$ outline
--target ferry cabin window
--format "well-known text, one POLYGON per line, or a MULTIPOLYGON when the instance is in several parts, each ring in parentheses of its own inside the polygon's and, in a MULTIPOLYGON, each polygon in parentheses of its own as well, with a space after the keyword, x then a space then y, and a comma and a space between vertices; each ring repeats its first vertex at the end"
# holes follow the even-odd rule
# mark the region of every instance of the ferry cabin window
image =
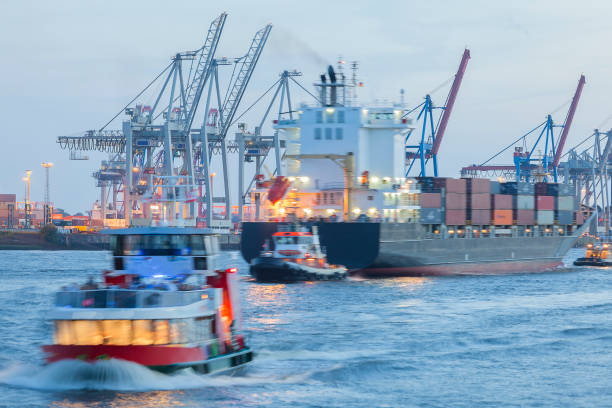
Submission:
POLYGON ((322 136, 322 129, 320 128, 315 128, 314 131, 314 139, 317 140, 321 140, 322 136))
POLYGON ((332 138, 332 128, 325 128, 325 139, 327 140, 331 140, 332 138))
POLYGON ((342 140, 343 138, 343 128, 339 127, 335 129, 335 136, 336 140, 342 140))
POLYGON ((205 255, 206 253, 205 244, 203 235, 191 235, 190 238, 190 243, 191 253, 194 255, 205 255))
POLYGON ((178 344, 206 341, 211 339, 211 317, 205 317, 165 320, 55 320, 54 344, 62 345, 155 345, 178 344))
POLYGON ((345 123, 345 114, 344 110, 338 110, 338 123, 345 123))
POLYGON ((316 119, 316 123, 323 123, 323 114, 321 110, 315 112, 316 119))
POLYGON ((134 255, 136 250, 140 255, 174 255, 186 248, 190 248, 193 254, 202 255, 206 254, 205 237, 202 235, 187 235, 177 234, 175 235, 131 235, 120 237, 116 237, 115 255, 134 255))
POLYGON ((112 252, 114 256, 119 256, 123 255, 123 236, 111 236, 110 239, 110 247, 112 252))
POLYGON ((334 123, 334 110, 326 110, 325 121, 327 123, 334 123))

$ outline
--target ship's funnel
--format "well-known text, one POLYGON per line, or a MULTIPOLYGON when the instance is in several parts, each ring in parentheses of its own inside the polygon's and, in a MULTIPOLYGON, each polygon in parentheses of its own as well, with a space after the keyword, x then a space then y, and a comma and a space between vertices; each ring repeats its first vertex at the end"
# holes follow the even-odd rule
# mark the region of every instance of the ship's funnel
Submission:
POLYGON ((320 92, 320 101, 322 106, 326 106, 326 77, 324 73, 320 75, 321 83, 322 84, 320 92))
POLYGON ((336 79, 336 75, 332 66, 330 66, 332 65, 328 66, 328 73, 330 80, 331 84, 330 97, 330 106, 335 106, 337 101, 337 92, 336 85, 337 81, 336 79))

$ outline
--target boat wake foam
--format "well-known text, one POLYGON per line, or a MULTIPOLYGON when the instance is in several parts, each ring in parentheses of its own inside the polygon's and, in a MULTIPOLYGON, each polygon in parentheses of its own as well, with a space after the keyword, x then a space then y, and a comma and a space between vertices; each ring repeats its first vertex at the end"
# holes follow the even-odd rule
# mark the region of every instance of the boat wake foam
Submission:
POLYGON ((277 378, 272 378, 268 376, 216 375, 210 376, 197 374, 192 369, 184 369, 172 374, 164 374, 151 370, 144 366, 131 362, 120 360, 113 359, 97 361, 93 363, 71 360, 64 360, 41 367, 35 365, 17 364, 0 371, 0 383, 25 388, 49 391, 82 390, 144 391, 190 389, 208 387, 245 386, 274 382, 279 383, 295 383, 305 381, 310 374, 305 373, 277 378))

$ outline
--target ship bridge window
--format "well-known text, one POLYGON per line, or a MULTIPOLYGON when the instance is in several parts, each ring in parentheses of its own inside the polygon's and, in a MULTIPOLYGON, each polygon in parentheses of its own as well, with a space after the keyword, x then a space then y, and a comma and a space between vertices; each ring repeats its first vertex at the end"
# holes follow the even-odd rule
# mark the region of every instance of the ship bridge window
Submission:
POLYGON ((328 109, 326 110, 325 121, 327 123, 334 123, 335 115, 335 110, 333 109, 328 109))
POLYGON ((295 245, 297 242, 297 237, 285 236, 279 236, 275 238, 275 242, 280 245, 295 245))
POLYGON ((338 110, 338 123, 345 123, 345 114, 344 110, 338 110))
POLYGON ((302 237, 298 237, 298 242, 299 244, 308 245, 313 244, 313 238, 310 236, 300 236, 302 237))
POLYGON ((320 128, 315 128, 314 131, 314 139, 317 140, 321 140, 322 138, 322 129, 320 128))
POLYGON ((317 123, 323 123, 323 114, 321 110, 315 112, 316 122, 317 123))
POLYGON ((329 128, 325 128, 325 139, 327 140, 331 140, 332 138, 332 128, 331 128, 327 127, 329 128))
POLYGON ((342 140, 343 138, 343 128, 339 127, 335 129, 335 139, 338 140, 342 140))

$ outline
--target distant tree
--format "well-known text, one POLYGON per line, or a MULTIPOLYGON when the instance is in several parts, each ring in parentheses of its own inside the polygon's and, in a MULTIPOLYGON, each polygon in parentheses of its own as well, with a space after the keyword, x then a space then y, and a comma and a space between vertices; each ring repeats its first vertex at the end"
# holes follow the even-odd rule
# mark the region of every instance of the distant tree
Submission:
POLYGON ((51 243, 60 245, 63 244, 63 240, 62 236, 58 232, 58 230, 56 226, 52 224, 47 224, 40 228, 40 233, 44 240, 51 243))

